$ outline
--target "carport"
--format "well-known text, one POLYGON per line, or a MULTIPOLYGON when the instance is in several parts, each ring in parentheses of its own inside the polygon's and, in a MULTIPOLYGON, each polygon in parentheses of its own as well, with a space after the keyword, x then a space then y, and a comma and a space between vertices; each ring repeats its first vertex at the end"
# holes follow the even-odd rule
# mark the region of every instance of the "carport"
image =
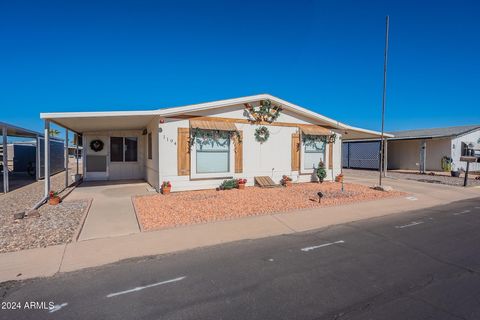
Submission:
MULTIPOLYGON (((44 135, 38 132, 13 125, 8 123, 0 122, 0 126, 2 129, 2 150, 1 154, 2 156, 3 180, 3 192, 6 193, 10 191, 9 160, 9 156, 8 137, 33 139, 31 140, 35 142, 35 167, 36 169, 35 180, 39 180, 44 177, 41 168, 43 166, 42 155, 44 153, 43 146, 44 135)), ((63 146, 64 140, 53 138, 48 149, 54 149, 55 157, 54 164, 55 170, 52 171, 52 174, 62 171, 64 169, 63 164, 63 148, 60 152, 59 146, 63 146)))

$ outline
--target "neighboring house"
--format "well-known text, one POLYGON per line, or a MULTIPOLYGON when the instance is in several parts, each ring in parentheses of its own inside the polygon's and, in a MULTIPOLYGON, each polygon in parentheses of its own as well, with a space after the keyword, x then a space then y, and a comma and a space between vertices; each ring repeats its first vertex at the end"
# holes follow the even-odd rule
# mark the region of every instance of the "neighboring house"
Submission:
POLYGON ((315 180, 314 170, 321 160, 326 164, 327 179, 331 180, 341 172, 341 140, 345 135, 352 139, 372 139, 381 136, 378 132, 352 127, 288 102, 267 94, 253 96, 171 108, 148 111, 49 113, 42 113, 40 117, 46 121, 46 131, 50 121, 82 136, 84 151, 83 160, 84 180, 144 179, 159 191, 162 181, 171 181, 173 191, 205 189, 218 187, 223 179, 234 178, 248 178, 248 185, 253 185, 255 176, 270 176, 277 184, 284 175, 291 176, 295 182, 315 180), (335 142, 327 143, 335 136, 335 142), (262 144, 261 139, 268 138, 262 144), (264 126, 266 131, 259 131, 264 126), (264 113, 259 109, 263 106, 264 113), (263 121, 256 121, 263 117, 263 121))
MULTIPOLYGON (((421 172, 430 171, 442 171, 442 159, 444 156, 449 157, 453 160, 453 169, 466 169, 466 163, 460 161, 460 156, 465 155, 467 148, 480 150, 480 125, 471 125, 469 126, 460 126, 441 128, 410 130, 390 132, 394 137, 388 138, 386 150, 387 158, 387 168, 390 170, 402 169, 407 170, 417 170, 421 172)), ((343 146, 343 167, 358 168, 365 168, 378 169, 380 141, 376 139, 367 141, 344 141, 343 146)), ((473 163, 469 166, 471 171, 480 171, 480 163, 473 163)))

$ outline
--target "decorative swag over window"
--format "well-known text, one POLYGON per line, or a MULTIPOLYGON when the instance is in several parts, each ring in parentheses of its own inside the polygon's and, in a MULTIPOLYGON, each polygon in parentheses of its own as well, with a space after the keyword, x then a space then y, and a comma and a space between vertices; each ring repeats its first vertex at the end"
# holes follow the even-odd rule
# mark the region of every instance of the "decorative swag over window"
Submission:
POLYGON ((239 134, 234 123, 228 122, 193 120, 192 120, 190 121, 191 133, 191 145, 195 148, 196 166, 194 169, 197 174, 228 173, 231 171, 230 165, 231 143, 233 136, 239 137, 239 134))

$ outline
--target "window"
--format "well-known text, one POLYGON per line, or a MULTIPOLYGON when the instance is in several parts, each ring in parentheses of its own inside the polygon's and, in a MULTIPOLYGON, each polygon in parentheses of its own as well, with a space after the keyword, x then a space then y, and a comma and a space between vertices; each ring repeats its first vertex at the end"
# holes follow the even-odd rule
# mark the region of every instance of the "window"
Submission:
POLYGON ((152 133, 150 133, 152 132, 148 133, 147 138, 147 151, 148 159, 152 159, 152 133))
POLYGON ((138 148, 137 137, 110 137, 110 162, 137 162, 137 150, 138 148))
POLYGON ((113 162, 123 162, 123 137, 111 137, 110 140, 110 161, 113 162))
POLYGON ((312 140, 308 140, 304 142, 304 169, 312 169, 317 168, 320 161, 325 162, 325 143, 323 142, 312 140))
POLYGON ((215 139, 211 138, 196 138, 195 144, 196 150, 196 173, 228 173, 230 170, 230 139, 227 137, 220 137, 215 139))

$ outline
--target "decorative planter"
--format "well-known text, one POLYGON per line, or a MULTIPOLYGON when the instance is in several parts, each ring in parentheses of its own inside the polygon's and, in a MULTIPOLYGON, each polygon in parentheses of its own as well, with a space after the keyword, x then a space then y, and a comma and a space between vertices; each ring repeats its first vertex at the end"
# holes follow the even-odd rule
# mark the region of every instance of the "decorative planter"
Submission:
POLYGON ((239 184, 238 185, 238 189, 240 190, 244 190, 245 188, 245 184, 243 183, 239 184))
POLYGON ((459 170, 457 171, 451 171, 451 176, 454 177, 460 177, 460 171, 459 170))
POLYGON ((170 193, 171 189, 171 187, 163 187, 162 190, 162 194, 166 195, 170 193))
POLYGON ((292 183, 293 182, 289 180, 285 180, 287 181, 284 181, 284 186, 287 187, 291 187, 292 183))
POLYGON ((58 205, 61 201, 60 197, 53 197, 48 199, 50 200, 48 201, 50 205, 58 205))
POLYGON ((335 179, 336 182, 342 182, 344 177, 342 176, 337 176, 335 179))

